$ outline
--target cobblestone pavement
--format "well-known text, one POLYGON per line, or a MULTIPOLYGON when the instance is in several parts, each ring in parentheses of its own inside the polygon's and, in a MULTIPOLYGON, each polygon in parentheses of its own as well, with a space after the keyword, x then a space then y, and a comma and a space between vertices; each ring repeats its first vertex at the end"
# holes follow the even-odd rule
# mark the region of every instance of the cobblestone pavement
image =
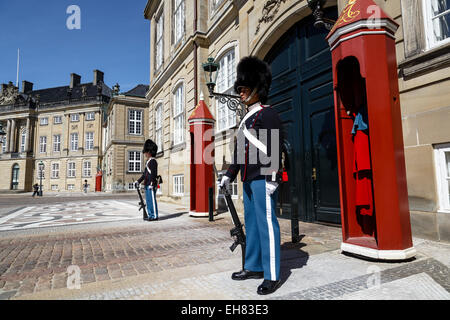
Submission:
MULTIPOLYGON (((126 210, 131 216, 119 221, 103 220, 98 223, 68 224, 68 219, 56 226, 0 231, 0 299, 285 299, 450 299, 449 268, 450 245, 418 239, 413 240, 418 253, 416 258, 408 262, 394 263, 369 261, 342 254, 340 250, 341 233, 340 228, 315 224, 300 223, 301 242, 295 244, 290 242, 290 227, 289 220, 280 219, 282 234, 282 259, 281 270, 282 286, 271 296, 258 296, 255 290, 262 280, 233 281, 229 276, 240 268, 240 249, 230 253, 231 238, 229 232, 231 222, 228 214, 217 215, 212 223, 206 218, 189 217, 186 208, 171 204, 159 203, 160 221, 143 222, 135 200, 119 200, 124 205, 115 211, 107 206, 113 215, 126 210), (81 289, 69 289, 79 282, 81 289)), ((44 215, 52 205, 44 205, 33 209, 44 215)), ((14 219, 20 219, 26 212, 18 213, 21 209, 10 213, 14 219)), ((3 222, 8 223, 9 219, 3 216, 3 222)), ((72 203, 66 201, 66 206, 70 207, 72 203)))

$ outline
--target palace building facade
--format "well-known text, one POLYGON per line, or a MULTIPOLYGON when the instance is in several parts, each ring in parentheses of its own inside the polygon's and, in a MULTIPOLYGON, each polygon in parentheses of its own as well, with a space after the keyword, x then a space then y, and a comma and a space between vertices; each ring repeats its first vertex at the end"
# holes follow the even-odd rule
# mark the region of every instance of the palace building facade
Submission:
MULTIPOLYGON (((202 65, 210 56, 220 65, 215 92, 232 93, 237 63, 243 56, 254 55, 271 64, 273 76, 269 102, 280 114, 287 132, 290 166, 288 170, 289 181, 282 186, 279 199, 280 217, 320 223, 341 224, 334 112, 331 53, 326 38, 328 29, 314 27, 315 20, 307 1, 289 0, 221 0, 199 1, 171 0, 148 0, 143 14, 151 25, 150 86, 146 96, 149 101, 149 135, 161 146, 158 161, 162 175, 166 178, 161 197, 188 206, 191 188, 189 167, 191 139, 187 120, 198 103, 202 91, 206 102, 215 119, 215 160, 219 170, 225 170, 231 158, 230 138, 239 121, 235 114, 214 98, 209 98, 202 65)), ((446 125, 450 119, 449 90, 450 9, 447 1, 431 0, 403 0, 387 1, 373 1, 400 26, 395 34, 407 177, 411 218, 413 234, 433 239, 450 241, 450 207, 449 200, 450 178, 450 126, 446 125)), ((323 17, 334 21, 346 6, 361 0, 323 1, 323 17)), ((242 192, 240 182, 231 186, 238 210, 242 211, 242 192)))
POLYGON ((123 93, 118 92, 120 87, 117 84, 113 89, 113 95, 106 109, 105 120, 103 124, 104 130, 103 148, 104 152, 103 165, 102 169, 103 177, 104 191, 111 192, 118 192, 134 190, 134 182, 142 175, 144 160, 142 152, 143 146, 145 141, 149 135, 148 101, 145 99, 145 95, 148 90, 148 85, 141 84, 127 92, 123 93))
POLYGON ((4 178, 0 182, 0 190, 32 191, 32 185, 37 183, 42 186, 42 191, 82 191, 86 180, 88 185, 88 190, 93 191, 95 186, 95 176, 100 169, 103 156, 102 149, 102 124, 103 110, 110 100, 112 90, 103 83, 104 73, 98 70, 94 70, 93 82, 82 84, 80 75, 71 73, 70 85, 33 91, 33 84, 23 80, 21 91, 11 83, 2 85, 0 96, 0 120, 6 134, 3 138, 0 156, 0 170, 4 178))

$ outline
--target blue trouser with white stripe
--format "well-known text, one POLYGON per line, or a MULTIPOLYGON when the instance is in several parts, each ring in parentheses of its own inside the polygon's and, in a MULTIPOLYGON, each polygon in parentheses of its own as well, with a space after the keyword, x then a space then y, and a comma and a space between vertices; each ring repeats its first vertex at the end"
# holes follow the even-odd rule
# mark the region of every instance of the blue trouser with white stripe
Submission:
POLYGON ((275 212, 277 195, 278 191, 275 191, 272 195, 268 195, 266 191, 266 180, 260 179, 243 183, 243 189, 245 217, 246 242, 245 269, 251 271, 264 271, 264 279, 275 281, 279 280, 280 268, 280 229, 275 212))
POLYGON ((146 199, 147 211, 148 212, 149 218, 158 218, 158 211, 156 199, 156 190, 147 185, 148 186, 145 186, 146 195, 146 199))

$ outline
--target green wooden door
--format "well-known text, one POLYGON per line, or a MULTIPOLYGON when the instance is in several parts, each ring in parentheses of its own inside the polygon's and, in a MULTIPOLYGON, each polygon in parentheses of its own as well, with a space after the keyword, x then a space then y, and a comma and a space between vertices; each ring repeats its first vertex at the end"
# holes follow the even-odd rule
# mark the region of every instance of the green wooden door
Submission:
MULTIPOLYGON (((287 140, 290 150, 288 175, 290 180, 280 188, 279 216, 283 218, 297 218, 303 221, 319 221, 335 223, 340 223, 339 192, 335 136, 331 54, 325 38, 327 32, 313 27, 311 19, 307 18, 293 26, 274 46, 265 59, 271 66, 273 78, 269 99, 269 103, 278 111, 283 122, 287 140)), ((335 8, 327 13, 335 16, 335 8)))

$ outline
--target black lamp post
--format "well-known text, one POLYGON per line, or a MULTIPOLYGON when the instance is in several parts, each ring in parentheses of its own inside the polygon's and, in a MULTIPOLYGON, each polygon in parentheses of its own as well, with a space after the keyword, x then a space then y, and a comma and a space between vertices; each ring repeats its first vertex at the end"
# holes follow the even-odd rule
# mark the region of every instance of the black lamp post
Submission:
POLYGON ((44 163, 41 160, 39 164, 40 176, 40 187, 39 196, 43 197, 43 192, 42 187, 43 189, 42 181, 43 171, 45 167, 44 163))
POLYGON ((210 98, 215 97, 219 99, 220 103, 227 104, 227 107, 232 111, 236 112, 240 119, 244 116, 246 106, 241 101, 240 96, 234 95, 213 92, 215 87, 218 74, 217 72, 220 68, 219 64, 214 62, 214 58, 209 57, 206 62, 202 64, 203 69, 205 73, 206 84, 208 88, 210 98))
POLYGON ((324 13, 323 12, 323 7, 327 0, 307 0, 308 5, 312 12, 315 19, 314 23, 314 27, 319 28, 323 27, 328 30, 332 29, 336 21, 323 17, 324 13))

